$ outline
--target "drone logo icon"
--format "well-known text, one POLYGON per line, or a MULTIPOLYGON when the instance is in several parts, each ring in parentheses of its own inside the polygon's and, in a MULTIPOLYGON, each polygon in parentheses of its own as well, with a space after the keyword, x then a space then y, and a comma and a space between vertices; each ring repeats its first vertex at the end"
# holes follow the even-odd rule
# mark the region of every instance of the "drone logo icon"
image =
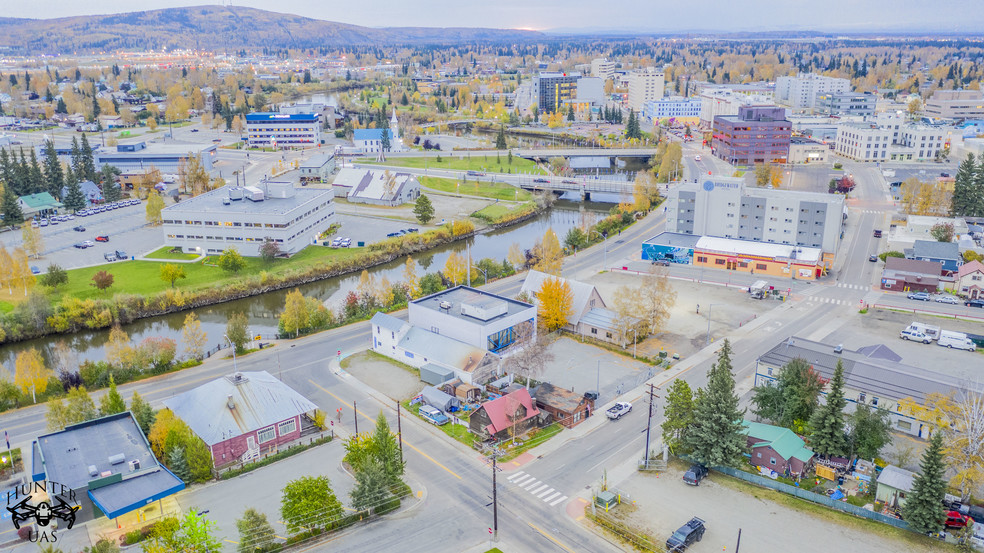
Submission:
POLYGON ((33 520, 36 525, 29 538, 33 543, 56 542, 55 528, 51 524, 53 519, 59 519, 67 523, 66 529, 71 529, 76 521, 76 514, 80 507, 74 491, 54 481, 40 481, 18 486, 7 494, 7 509, 11 514, 11 518, 15 528, 20 529, 22 523, 33 520))

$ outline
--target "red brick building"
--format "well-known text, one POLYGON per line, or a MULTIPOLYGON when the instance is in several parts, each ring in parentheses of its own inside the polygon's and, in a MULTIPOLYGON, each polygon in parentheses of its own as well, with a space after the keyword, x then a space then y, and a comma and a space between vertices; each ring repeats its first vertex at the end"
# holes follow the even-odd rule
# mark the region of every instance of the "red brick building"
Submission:
POLYGON ((164 401, 164 405, 188 425, 191 429, 210 449, 214 465, 218 468, 235 463, 249 461, 300 438, 305 418, 317 410, 317 406, 288 386, 265 371, 236 373, 217 379, 164 401))
POLYGON ((881 289, 902 292, 925 292, 934 293, 938 290, 942 273, 942 265, 938 262, 892 257, 887 257, 881 280, 881 289))
POLYGON ((787 163, 791 138, 791 122, 785 119, 785 108, 774 106, 741 106, 737 116, 718 116, 713 119, 712 154, 734 165, 753 165, 763 163, 787 163))
POLYGON ((542 411, 548 413, 558 422, 567 428, 571 428, 585 421, 594 411, 594 401, 581 395, 548 383, 543 383, 534 390, 534 399, 538 408, 542 411))

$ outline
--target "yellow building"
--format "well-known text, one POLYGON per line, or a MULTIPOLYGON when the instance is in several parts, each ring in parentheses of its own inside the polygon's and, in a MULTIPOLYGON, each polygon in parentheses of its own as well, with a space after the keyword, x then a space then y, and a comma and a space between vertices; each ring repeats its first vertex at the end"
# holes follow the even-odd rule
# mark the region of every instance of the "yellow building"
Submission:
POLYGON ((825 273, 825 264, 822 252, 819 248, 810 248, 791 245, 713 237, 700 237, 694 248, 693 259, 694 266, 802 280, 814 280, 825 273))

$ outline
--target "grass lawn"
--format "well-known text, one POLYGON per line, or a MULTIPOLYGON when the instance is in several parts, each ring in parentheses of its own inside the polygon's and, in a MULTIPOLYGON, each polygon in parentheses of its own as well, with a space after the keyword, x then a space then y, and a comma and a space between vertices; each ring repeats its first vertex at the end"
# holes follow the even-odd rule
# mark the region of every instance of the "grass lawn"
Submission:
POLYGON ((471 181, 462 183, 454 179, 426 176, 421 176, 419 180, 422 186, 435 190, 450 193, 457 193, 502 200, 517 200, 524 201, 529 200, 533 195, 529 192, 504 183, 494 183, 471 181))
MULTIPOLYGON (((500 155, 490 154, 478 154, 472 155, 457 153, 453 156, 442 154, 440 163, 436 157, 393 157, 380 164, 416 168, 429 168, 506 173, 511 172, 522 172, 538 174, 546 174, 533 161, 517 156, 513 156, 512 164, 508 164, 508 154, 504 152, 500 155)), ((364 158, 356 161, 360 163, 377 163, 374 159, 364 158)))
MULTIPOLYGON (((447 414, 450 418, 454 415, 458 416, 459 421, 464 424, 454 424, 453 421, 437 427, 452 438, 470 447, 471 447, 476 440, 476 436, 469 431, 468 422, 468 418, 463 416, 464 413, 459 412, 455 414, 447 414)), ((421 418, 421 420, 426 420, 418 414, 419 405, 415 405, 411 406, 409 400, 402 402, 403 407, 409 412, 421 418)))
POLYGON ((9 302, 4 301, 0 301, 0 313, 8 313, 14 310, 14 304, 9 302))
POLYGON ((195 259, 200 256, 198 254, 178 253, 170 253, 172 247, 166 246, 146 255, 146 258, 170 260, 188 260, 195 259))
MULTIPOLYGON (((110 298, 118 292, 151 295, 164 291, 170 284, 160 279, 160 261, 128 261, 78 269, 68 270, 68 284, 59 288, 52 296, 52 301, 56 303, 64 296, 70 295, 82 299, 110 298), (102 292, 91 286, 92 276, 102 269, 114 275, 114 285, 102 292)), ((318 246, 309 246, 289 259, 278 259, 269 264, 260 258, 245 257, 247 265, 240 273, 229 273, 217 267, 200 263, 182 264, 187 278, 176 281, 176 289, 193 290, 230 282, 265 271, 270 274, 282 274, 292 270, 303 269, 322 263, 330 259, 344 259, 361 255, 362 248, 330 248, 318 246)), ((216 255, 204 260, 213 264, 217 259, 216 255)))
POLYGON ((492 204, 474 213, 475 217, 480 215, 494 220, 505 215, 514 209, 521 206, 502 204, 492 204))
POLYGON ((505 462, 515 458, 524 452, 530 449, 540 445, 558 434, 563 430, 563 426, 557 423, 553 424, 538 430, 533 437, 525 441, 520 445, 516 447, 507 449, 505 455, 500 458, 500 462, 505 462))

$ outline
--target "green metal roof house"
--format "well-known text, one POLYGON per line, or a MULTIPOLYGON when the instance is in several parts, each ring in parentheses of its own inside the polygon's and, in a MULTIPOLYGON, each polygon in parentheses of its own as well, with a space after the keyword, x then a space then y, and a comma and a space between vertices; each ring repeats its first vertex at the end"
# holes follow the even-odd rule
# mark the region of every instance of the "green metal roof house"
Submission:
POLYGON ((64 206, 47 192, 33 194, 19 197, 17 201, 20 206, 25 218, 29 219, 39 214, 44 215, 55 212, 60 208, 64 206))
POLYGON ((750 451, 752 464, 770 469, 782 475, 800 476, 813 464, 814 452, 805 446, 805 441, 787 428, 747 421, 743 421, 747 438, 747 445, 750 451))

